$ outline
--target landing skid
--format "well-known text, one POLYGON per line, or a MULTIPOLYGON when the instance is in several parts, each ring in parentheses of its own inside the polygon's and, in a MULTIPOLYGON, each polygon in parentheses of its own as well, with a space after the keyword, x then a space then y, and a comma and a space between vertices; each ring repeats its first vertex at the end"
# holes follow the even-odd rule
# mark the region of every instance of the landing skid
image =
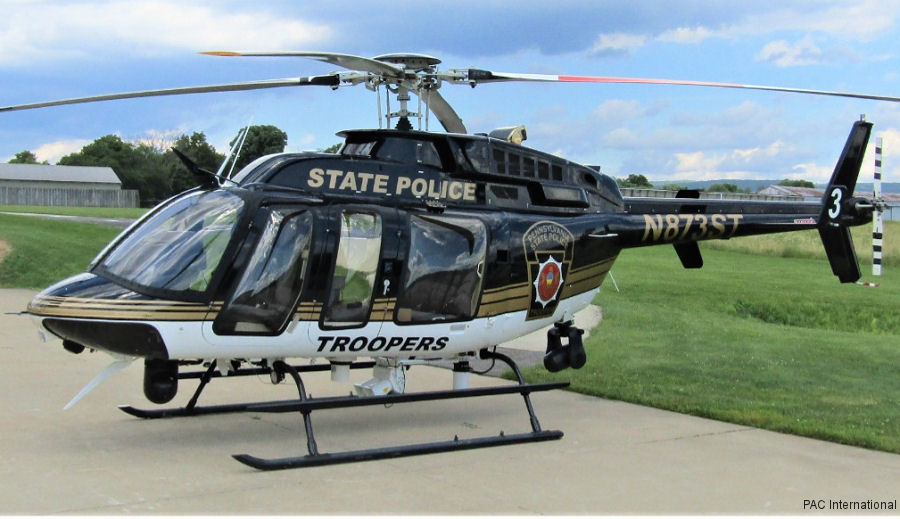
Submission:
POLYGON ((237 460, 251 467, 265 471, 318 466, 393 458, 464 450, 522 443, 555 440, 564 436, 562 431, 552 430, 508 435, 501 432, 498 436, 467 439, 457 439, 441 442, 414 444, 385 448, 348 451, 336 453, 311 454, 304 456, 266 459, 244 454, 232 456, 237 460))
POLYGON ((500 353, 482 350, 482 358, 495 359, 509 365, 516 375, 518 383, 504 386, 396 394, 377 396, 354 396, 309 398, 299 373, 306 371, 319 371, 313 366, 292 366, 279 361, 273 366, 277 372, 291 375, 297 387, 300 399, 197 407, 196 399, 211 376, 213 365, 207 373, 210 377, 201 378, 201 384, 188 406, 174 409, 143 410, 125 406, 119 408, 127 413, 142 418, 161 418, 245 412, 263 412, 274 413, 301 412, 307 441, 307 455, 279 458, 262 458, 246 454, 233 455, 235 459, 251 467, 262 470, 274 470, 393 458, 559 439, 564 433, 558 430, 542 430, 530 400, 531 393, 568 387, 568 382, 536 384, 526 384, 518 367, 512 359, 500 353), (310 416, 314 410, 367 406, 509 394, 523 395, 532 431, 508 435, 501 431, 498 435, 464 439, 456 437, 448 441, 402 445, 383 448, 356 450, 333 453, 319 453, 310 416))

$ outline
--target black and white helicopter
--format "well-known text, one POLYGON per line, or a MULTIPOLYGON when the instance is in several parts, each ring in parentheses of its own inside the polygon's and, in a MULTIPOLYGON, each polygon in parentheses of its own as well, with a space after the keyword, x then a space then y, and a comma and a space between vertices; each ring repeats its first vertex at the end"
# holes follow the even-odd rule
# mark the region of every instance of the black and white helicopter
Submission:
POLYGON ((898 102, 897 97, 764 86, 672 80, 501 73, 473 68, 438 70, 439 59, 421 54, 391 54, 370 58, 326 52, 210 52, 219 56, 301 56, 350 69, 318 76, 134 92, 3 107, 0 112, 116 99, 313 85, 332 87, 361 84, 379 94, 379 119, 395 129, 345 130, 339 153, 282 153, 259 158, 228 179, 203 170, 184 158, 202 184, 159 204, 118 236, 92 262, 86 272, 57 283, 38 294, 27 307, 42 331, 62 339, 67 351, 102 350, 117 359, 74 400, 135 359, 144 359, 144 395, 158 405, 172 400, 182 379, 199 379, 199 385, 185 407, 147 410, 123 407, 130 415, 151 418, 239 412, 301 412, 309 453, 275 460, 238 455, 238 461, 265 470, 409 455, 561 438, 562 431, 542 429, 530 402, 529 393, 564 387, 566 383, 526 384, 514 361, 493 346, 549 326, 544 366, 551 371, 583 367, 586 355, 573 315, 591 303, 623 248, 672 244, 685 269, 703 266, 698 241, 810 229, 819 231, 833 271, 841 282, 854 282, 861 276, 848 227, 870 222, 876 202, 853 194, 872 124, 855 121, 821 202, 759 202, 700 199, 697 191, 681 190, 674 199, 623 198, 613 179, 595 169, 522 146, 525 128, 515 127, 472 136, 439 90, 446 83, 468 85, 509 81, 671 84, 780 91, 898 102), (313 410, 512 393, 524 396, 531 432, 337 453, 319 453, 310 415, 313 410), (299 390, 298 400, 198 406, 200 393, 212 379, 268 374, 275 384, 290 375, 299 390), (334 381, 347 381, 349 369, 372 368, 374 376, 346 397, 310 398, 300 374, 329 370, 334 381), (453 387, 439 392, 405 393, 405 376, 411 366, 436 361, 453 362, 453 387), (467 376, 474 358, 499 360, 513 369, 519 382, 500 387, 469 388, 467 376), (427 123, 430 111, 446 132, 414 131, 411 119, 427 123), (296 358, 317 359, 315 364, 291 365, 296 358), (381 88, 386 90, 387 113, 381 114, 381 88), (410 111, 411 93, 419 98, 418 112, 410 111), (390 110, 390 95, 400 103, 397 111, 390 110))

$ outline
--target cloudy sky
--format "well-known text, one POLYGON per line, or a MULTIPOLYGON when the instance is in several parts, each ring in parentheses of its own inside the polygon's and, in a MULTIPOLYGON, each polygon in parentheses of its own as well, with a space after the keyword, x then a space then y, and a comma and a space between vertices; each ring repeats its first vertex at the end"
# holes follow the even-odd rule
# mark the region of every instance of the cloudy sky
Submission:
MULTIPOLYGON (((0 106, 114 92, 321 74, 336 70, 332 65, 301 58, 223 58, 196 54, 204 50, 311 50, 371 56, 394 52, 420 52, 441 58, 443 68, 475 67, 507 72, 668 78, 783 86, 900 96, 900 0, 612 1, 591 0, 517 1, 480 0, 363 2, 346 0, 318 1, 88 0, 78 1, 5 0, 0 23, 0 106)), ((803 178, 821 182, 828 178, 852 123, 864 113, 884 140, 886 180, 900 181, 900 104, 782 93, 676 86, 507 83, 468 86, 445 85, 441 91, 474 133, 519 123, 528 126, 528 145, 584 163, 602 165, 604 171, 617 177, 639 172, 655 180, 747 178, 803 178)), ((376 96, 363 88, 305 87, 116 101, 0 114, 0 162, 27 148, 50 163, 98 137, 114 133, 127 140, 162 142, 184 132, 201 131, 222 151, 239 128, 249 123, 277 125, 289 134, 288 151, 320 149, 340 141, 334 134, 344 128, 377 127, 376 96)))

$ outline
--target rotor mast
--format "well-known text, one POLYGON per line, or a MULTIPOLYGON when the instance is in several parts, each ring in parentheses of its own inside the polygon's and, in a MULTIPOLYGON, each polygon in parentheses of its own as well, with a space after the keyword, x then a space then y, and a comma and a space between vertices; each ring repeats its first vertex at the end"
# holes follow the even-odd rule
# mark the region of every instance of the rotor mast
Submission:
MULTIPOLYGON (((429 108, 428 97, 428 92, 438 86, 436 75, 437 70, 436 65, 441 64, 441 59, 421 54, 387 54, 372 58, 378 61, 389 63, 396 65, 404 71, 400 77, 390 78, 383 76, 377 78, 378 82, 374 82, 376 90, 380 82, 384 82, 389 93, 394 93, 399 104, 399 110, 392 112, 390 108, 390 95, 386 96, 386 112, 385 117, 388 128, 392 123, 393 119, 397 119, 396 129, 407 131, 414 129, 410 117, 416 118, 418 123, 417 128, 422 130, 422 119, 423 115, 421 105, 424 97, 425 104, 426 132, 428 124, 427 112, 429 108), (419 109, 415 112, 409 111, 410 91, 415 93, 419 100, 419 109)), ((379 128, 381 123, 379 115, 379 128)))

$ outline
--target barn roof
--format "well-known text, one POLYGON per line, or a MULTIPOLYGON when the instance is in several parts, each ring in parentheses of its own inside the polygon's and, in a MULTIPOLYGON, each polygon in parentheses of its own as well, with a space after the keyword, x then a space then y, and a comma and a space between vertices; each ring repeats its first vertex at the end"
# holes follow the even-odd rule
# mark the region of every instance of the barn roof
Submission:
POLYGON ((760 193, 772 195, 793 196, 798 196, 808 198, 821 198, 825 192, 821 189, 801 187, 777 185, 771 185, 759 190, 760 193))
POLYGON ((71 182, 122 184, 112 168, 108 167, 78 166, 66 166, 35 164, 16 164, 0 163, 0 180, 71 182))

